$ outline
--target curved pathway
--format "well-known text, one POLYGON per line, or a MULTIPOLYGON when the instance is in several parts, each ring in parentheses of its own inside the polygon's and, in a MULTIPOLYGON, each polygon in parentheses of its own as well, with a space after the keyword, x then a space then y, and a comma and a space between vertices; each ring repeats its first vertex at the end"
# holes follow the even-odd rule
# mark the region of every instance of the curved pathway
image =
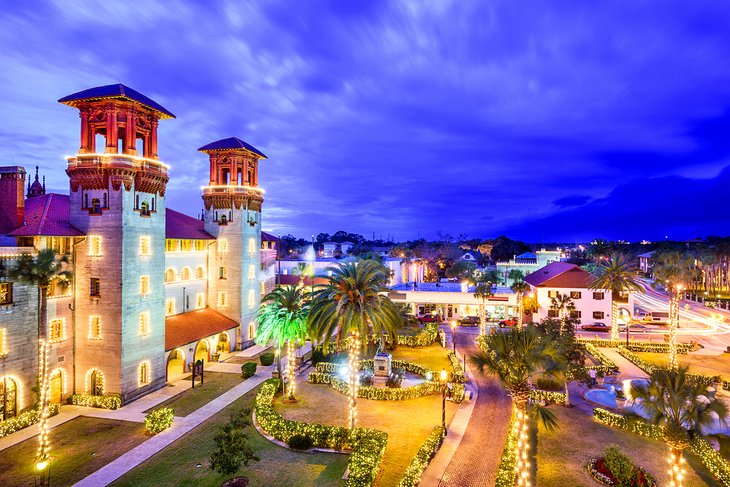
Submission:
MULTIPOLYGON (((452 459, 438 485, 461 487, 494 485, 505 440, 511 411, 511 401, 495 378, 475 375, 474 380, 478 388, 478 396, 465 433, 452 459)), ((464 351, 468 355, 477 351, 473 341, 479 329, 461 328, 457 332, 457 350, 460 357, 464 351)))

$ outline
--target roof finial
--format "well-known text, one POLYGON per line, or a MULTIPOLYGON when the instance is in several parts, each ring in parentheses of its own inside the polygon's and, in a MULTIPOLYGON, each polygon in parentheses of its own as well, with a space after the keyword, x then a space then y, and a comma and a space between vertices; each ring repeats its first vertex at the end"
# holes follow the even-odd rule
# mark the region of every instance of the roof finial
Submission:
POLYGON ((43 184, 42 184, 44 192, 45 194, 46 187, 45 178, 45 174, 42 178, 43 184))
POLYGON ((35 181, 39 181, 39 166, 37 165, 36 164, 35 181))

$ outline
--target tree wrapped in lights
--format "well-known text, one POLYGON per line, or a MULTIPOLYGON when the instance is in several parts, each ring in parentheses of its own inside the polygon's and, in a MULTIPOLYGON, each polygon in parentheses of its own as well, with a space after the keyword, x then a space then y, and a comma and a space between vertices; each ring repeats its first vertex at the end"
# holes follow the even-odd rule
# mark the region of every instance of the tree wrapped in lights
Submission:
POLYGON ((280 360, 282 343, 287 342, 287 373, 286 396, 287 400, 294 401, 296 388, 294 347, 297 340, 307 340, 307 329, 306 322, 310 304, 305 301, 305 294, 302 288, 298 286, 278 287, 264 297, 265 305, 259 309, 259 327, 255 342, 262 346, 272 339, 277 343, 279 371, 281 371, 280 360))
POLYGON ((559 311, 558 312, 560 323, 560 334, 564 334, 567 327, 567 321, 570 314, 576 309, 573 301, 569 294, 563 294, 557 291, 555 296, 550 298, 551 300, 551 309, 559 311))
POLYGON ((652 287, 664 286, 669 294, 669 367, 674 368, 678 367, 677 354, 676 330, 679 325, 679 304, 682 294, 688 283, 693 281, 697 274, 697 270, 691 257, 685 256, 679 252, 666 252, 655 255, 653 270, 655 280, 652 287))
POLYGON ((354 428, 356 424, 356 410, 358 363, 361 346, 361 337, 368 337, 371 333, 382 338, 384 334, 394 341, 396 331, 402 323, 402 319, 395 304, 384 294, 389 278, 389 270, 378 262, 370 260, 343 263, 330 269, 332 274, 328 283, 315 291, 308 320, 310 335, 322 340, 325 349, 330 341, 334 340, 339 344, 347 340, 348 361, 349 427, 354 428))
POLYGON ((511 424, 510 436, 516 439, 516 454, 515 473, 517 485, 530 486, 529 471, 529 416, 538 417, 548 430, 553 430, 557 425, 557 421, 553 413, 546 408, 530 400, 532 389, 530 384, 536 377, 560 377, 567 369, 567 364, 558 343, 548 335, 542 335, 534 326, 521 329, 512 328, 509 333, 488 335, 480 341, 481 351, 470 358, 480 374, 496 375, 512 399, 515 419, 511 424))
POLYGON ((619 336, 618 313, 618 303, 622 294, 628 292, 643 292, 643 288, 638 281, 637 270, 634 264, 626 255, 619 253, 611 253, 606 260, 601 259, 597 265, 598 273, 591 281, 590 288, 596 290, 603 290, 611 292, 611 340, 618 340, 619 336))
POLYGON ((57 256, 52 249, 44 249, 35 254, 23 254, 18 260, 15 266, 8 271, 9 279, 38 287, 38 360, 39 366, 38 379, 39 444, 38 453, 36 459, 36 469, 41 473, 40 477, 44 486, 47 478, 44 474, 49 466, 50 458, 50 447, 48 437, 48 421, 49 415, 48 403, 50 383, 48 375, 48 354, 50 345, 48 340, 47 319, 47 307, 48 291, 51 286, 55 285, 62 288, 68 286, 71 272, 64 269, 69 259, 65 256, 57 256))
POLYGON ((523 323, 523 317, 524 313, 523 308, 523 304, 524 294, 530 290, 530 285, 523 281, 524 277, 523 272, 517 269, 510 270, 509 276, 513 282, 511 286, 512 291, 516 293, 517 301, 517 327, 522 329, 523 323))
POLYGON ((666 367, 658 367, 651 371, 648 383, 632 385, 631 393, 638 407, 649 416, 650 423, 661 427, 663 439, 669 448, 668 461, 671 487, 679 487, 683 486, 684 468, 683 450, 691 445, 693 439, 704 433, 704 429, 718 420, 725 426, 728 407, 724 402, 713 395, 708 394, 706 384, 693 380, 686 366, 676 368, 666 367))
POLYGON ((486 332, 486 301, 494 294, 492 284, 492 282, 488 280, 480 280, 476 285, 474 297, 481 300, 479 307, 479 312, 480 334, 485 336, 486 332))

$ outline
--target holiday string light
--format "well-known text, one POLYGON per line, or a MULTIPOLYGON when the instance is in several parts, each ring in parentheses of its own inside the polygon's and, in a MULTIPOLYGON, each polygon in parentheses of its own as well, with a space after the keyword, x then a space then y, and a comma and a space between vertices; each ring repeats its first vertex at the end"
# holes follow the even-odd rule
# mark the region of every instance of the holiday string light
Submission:
POLYGON ((360 349, 360 341, 359 332, 356 330, 352 332, 350 339, 350 352, 348 357, 349 387, 349 423, 351 429, 355 428, 357 419, 356 400, 358 392, 357 377, 359 369, 358 356, 360 349))
POLYGON ((295 373, 294 364, 295 360, 294 353, 294 345, 291 340, 288 341, 287 356, 287 395, 290 400, 293 400, 295 396, 295 391, 296 387, 295 382, 295 373))
POLYGON ((515 473, 517 487, 530 487, 529 471, 530 467, 529 456, 529 443, 528 430, 529 426, 527 416, 522 410, 517 410, 517 420, 514 425, 514 431, 517 439, 515 473))
POLYGON ((49 384, 48 381, 48 344, 44 338, 39 339, 39 375, 40 379, 39 390, 39 404, 40 414, 38 439, 39 443, 36 459, 36 466, 37 470, 42 471, 48 466, 50 446, 48 438, 48 410, 47 405, 49 384))
POLYGON ((683 487, 683 479, 685 472, 683 465, 685 461, 680 451, 676 455, 674 451, 670 451, 670 454, 667 460, 670 466, 668 472, 670 476, 670 480, 669 487, 683 487))

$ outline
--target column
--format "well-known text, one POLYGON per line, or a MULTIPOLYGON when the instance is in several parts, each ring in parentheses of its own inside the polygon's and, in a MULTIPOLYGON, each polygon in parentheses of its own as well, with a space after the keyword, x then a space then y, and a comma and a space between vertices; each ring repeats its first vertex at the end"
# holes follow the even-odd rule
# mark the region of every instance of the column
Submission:
POLYGON ((254 157, 251 162, 253 166, 253 177, 254 181, 250 185, 256 187, 258 186, 258 160, 254 157))
POLYGON ((89 153, 89 114, 87 108, 82 108, 80 111, 81 124, 80 145, 79 153, 89 153))
POLYGON ((150 124, 151 128, 151 132, 149 136, 150 149, 148 151, 150 155, 144 157, 150 157, 156 159, 158 158, 157 135, 158 120, 152 119, 150 124))
POLYGON ((233 155, 235 156, 229 157, 230 163, 230 184, 232 185, 236 185, 237 183, 237 168, 238 156, 233 155))
POLYGON ((129 110, 127 113, 127 122, 125 134, 126 143, 126 147, 125 154, 137 155, 136 144, 136 125, 137 117, 133 110, 129 110))
POLYGON ((116 108, 112 106, 107 109, 106 134, 106 144, 105 153, 118 153, 118 134, 116 112, 116 108))

